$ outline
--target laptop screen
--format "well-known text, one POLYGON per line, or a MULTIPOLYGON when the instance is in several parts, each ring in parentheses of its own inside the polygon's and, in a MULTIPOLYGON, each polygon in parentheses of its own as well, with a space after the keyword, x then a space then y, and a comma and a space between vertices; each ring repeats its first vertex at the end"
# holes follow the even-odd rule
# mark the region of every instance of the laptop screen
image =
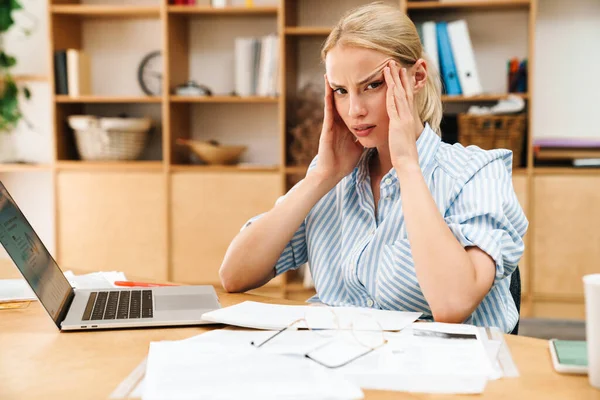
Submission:
POLYGON ((40 301, 60 329, 61 312, 73 290, 70 284, 51 255, 20 210, 2 183, 0 181, 0 240, 5 249, 33 290, 40 301))

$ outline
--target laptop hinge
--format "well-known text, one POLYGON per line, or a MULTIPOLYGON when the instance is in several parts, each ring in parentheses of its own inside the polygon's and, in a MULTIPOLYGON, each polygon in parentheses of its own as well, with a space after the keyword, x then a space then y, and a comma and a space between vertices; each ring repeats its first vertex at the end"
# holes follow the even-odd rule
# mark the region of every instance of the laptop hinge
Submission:
POLYGON ((64 321, 73 302, 75 295, 75 290, 73 289, 70 293, 63 306, 55 322, 58 328, 61 329, 61 325, 63 321, 64 321))

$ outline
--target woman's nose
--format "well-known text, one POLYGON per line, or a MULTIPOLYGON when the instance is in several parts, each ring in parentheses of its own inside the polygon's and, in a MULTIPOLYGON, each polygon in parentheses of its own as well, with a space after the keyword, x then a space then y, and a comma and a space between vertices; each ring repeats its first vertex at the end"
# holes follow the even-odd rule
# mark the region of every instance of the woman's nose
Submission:
POLYGON ((349 117, 354 118, 365 116, 367 112, 364 102, 360 97, 361 96, 353 95, 350 96, 349 117))

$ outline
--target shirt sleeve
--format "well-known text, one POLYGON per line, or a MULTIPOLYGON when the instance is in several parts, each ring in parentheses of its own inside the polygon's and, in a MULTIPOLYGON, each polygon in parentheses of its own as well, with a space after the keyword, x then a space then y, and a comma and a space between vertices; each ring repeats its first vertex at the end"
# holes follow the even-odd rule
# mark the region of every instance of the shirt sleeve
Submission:
POLYGON ((511 275, 515 269, 524 252, 524 245, 523 238, 528 226, 528 222, 517 198, 512 183, 511 168, 506 166, 513 160, 510 152, 506 152, 504 161, 500 156, 484 165, 468 178, 463 180, 465 184, 460 184, 457 193, 446 212, 445 217, 446 222, 452 232, 463 247, 476 246, 491 256, 496 264, 495 282, 511 275))

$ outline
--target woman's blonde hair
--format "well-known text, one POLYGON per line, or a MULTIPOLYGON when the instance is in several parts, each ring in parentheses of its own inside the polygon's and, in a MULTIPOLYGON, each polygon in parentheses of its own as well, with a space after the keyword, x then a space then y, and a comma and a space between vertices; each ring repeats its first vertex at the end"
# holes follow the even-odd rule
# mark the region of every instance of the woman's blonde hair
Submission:
POLYGON ((423 52, 422 45, 415 26, 408 16, 397 7, 375 2, 351 10, 344 15, 333 29, 324 44, 321 53, 321 57, 323 61, 329 51, 337 45, 344 45, 376 50, 393 58, 405 66, 411 66, 420 58, 426 59, 428 68, 428 76, 424 89, 415 96, 415 102, 421 122, 427 122, 436 133, 440 134, 440 124, 443 113, 441 98, 441 83, 439 73, 423 52))

